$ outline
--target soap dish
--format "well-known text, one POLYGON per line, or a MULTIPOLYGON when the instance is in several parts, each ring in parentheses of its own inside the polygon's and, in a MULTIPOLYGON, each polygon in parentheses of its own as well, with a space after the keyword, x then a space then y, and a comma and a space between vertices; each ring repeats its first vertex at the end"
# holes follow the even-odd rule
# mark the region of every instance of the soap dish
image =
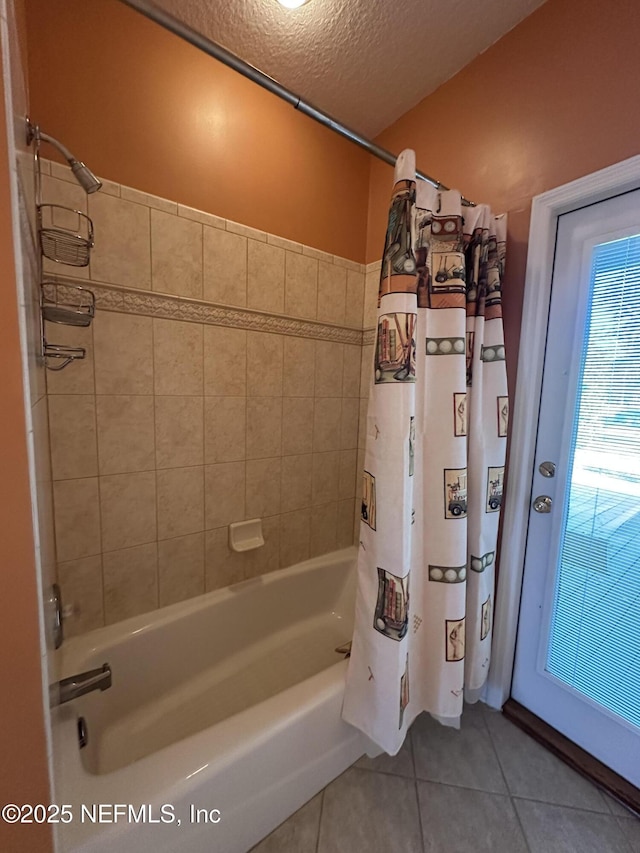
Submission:
POLYGON ((262 529, 261 518, 255 519, 229 524, 229 545, 232 550, 238 552, 243 552, 255 549, 264 545, 264 540, 262 529))

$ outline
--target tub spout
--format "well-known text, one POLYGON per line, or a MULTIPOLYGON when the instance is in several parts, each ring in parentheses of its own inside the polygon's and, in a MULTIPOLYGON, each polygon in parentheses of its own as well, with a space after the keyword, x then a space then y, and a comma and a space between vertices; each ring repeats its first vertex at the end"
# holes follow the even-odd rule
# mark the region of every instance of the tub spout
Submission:
POLYGON ((108 663, 104 663, 102 667, 77 674, 61 680, 58 684, 59 688, 59 704, 63 704, 95 690, 99 690, 104 691, 112 686, 112 676, 111 669, 108 663))

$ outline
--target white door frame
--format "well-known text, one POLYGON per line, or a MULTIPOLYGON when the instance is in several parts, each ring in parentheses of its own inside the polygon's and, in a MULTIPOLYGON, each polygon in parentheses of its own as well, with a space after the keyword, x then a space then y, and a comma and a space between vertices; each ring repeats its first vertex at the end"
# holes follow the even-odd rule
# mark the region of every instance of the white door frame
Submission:
POLYGON ((525 553, 540 402, 558 218, 562 214, 640 187, 640 155, 533 197, 519 351, 516 393, 508 463, 508 476, 499 564, 500 568, 494 626, 492 661, 484 697, 489 706, 499 709, 510 697, 525 553))

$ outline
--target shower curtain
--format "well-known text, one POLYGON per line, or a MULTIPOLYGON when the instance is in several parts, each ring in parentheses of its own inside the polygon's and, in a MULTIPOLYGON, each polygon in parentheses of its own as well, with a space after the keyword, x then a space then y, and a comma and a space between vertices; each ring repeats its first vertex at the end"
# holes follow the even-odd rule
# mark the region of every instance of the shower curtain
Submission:
POLYGON ((495 552, 503 485, 508 405, 501 306, 501 283, 505 254, 506 216, 493 217, 487 205, 462 208, 458 191, 440 192, 415 177, 415 153, 407 149, 397 160, 380 280, 376 337, 367 423, 355 625, 342 717, 365 733, 389 754, 397 754, 413 718, 425 710, 446 725, 458 726, 464 700, 477 701, 489 670, 493 612, 495 552))

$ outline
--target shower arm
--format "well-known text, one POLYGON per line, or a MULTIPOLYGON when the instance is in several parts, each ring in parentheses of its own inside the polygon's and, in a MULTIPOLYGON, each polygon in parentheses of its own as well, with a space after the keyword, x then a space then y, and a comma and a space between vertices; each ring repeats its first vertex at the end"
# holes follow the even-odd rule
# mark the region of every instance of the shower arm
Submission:
POLYGON ((40 129, 38 125, 34 125, 29 118, 26 119, 27 127, 27 144, 30 145, 33 141, 40 142, 46 142, 50 144, 60 152, 70 165, 79 162, 69 150, 60 142, 55 138, 44 132, 40 129))
POLYGON ((39 150, 40 142, 45 142, 51 145, 59 151, 66 160, 74 176, 83 189, 88 193, 93 193, 101 188, 102 184, 89 168, 83 162, 78 160, 60 141, 43 131, 26 116, 27 141, 27 145, 36 144, 36 154, 39 150))
MULTIPOLYGON (((119 0, 123 3, 237 72, 279 97, 304 114, 361 147, 377 158, 391 165, 396 165, 397 156, 332 117, 318 108, 304 101, 300 97, 266 74, 243 60, 235 54, 190 27, 149 0, 119 0)), ((440 191, 446 191, 450 189, 439 181, 422 172, 416 171, 416 177, 431 184, 440 191)), ((465 206, 475 207, 475 203, 461 196, 461 203, 465 206)))

